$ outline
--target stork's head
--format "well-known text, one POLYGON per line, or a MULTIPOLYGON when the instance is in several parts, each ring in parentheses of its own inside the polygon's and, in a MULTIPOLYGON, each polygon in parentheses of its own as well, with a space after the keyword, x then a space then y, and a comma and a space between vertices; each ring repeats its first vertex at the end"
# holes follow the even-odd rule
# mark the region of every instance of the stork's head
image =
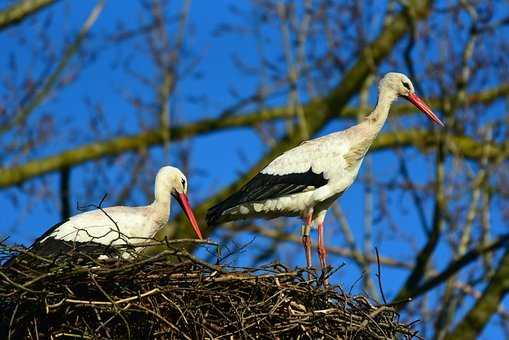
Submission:
POLYGON ((199 239, 203 239, 202 234, 191 208, 187 194, 188 185, 186 176, 177 168, 170 166, 164 166, 158 171, 156 178, 156 198, 163 193, 167 194, 170 193, 177 201, 187 217, 199 239))
POLYGON ((405 98, 418 108, 421 111, 427 115, 430 120, 443 127, 444 125, 435 113, 431 109, 415 92, 414 86, 408 77, 402 73, 388 72, 381 80, 379 84, 379 89, 380 93, 384 92, 394 96, 394 100, 397 96, 405 98))

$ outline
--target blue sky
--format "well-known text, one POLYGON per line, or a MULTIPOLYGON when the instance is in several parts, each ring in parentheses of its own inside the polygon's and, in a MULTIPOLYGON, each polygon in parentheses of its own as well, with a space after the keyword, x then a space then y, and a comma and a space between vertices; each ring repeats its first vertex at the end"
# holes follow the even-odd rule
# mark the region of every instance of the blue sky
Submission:
MULTIPOLYGON (((128 27, 140 19, 139 2, 125 2, 119 11, 119 4, 109 1, 93 29, 90 41, 91 46, 99 46, 97 57, 79 71, 77 82, 55 93, 35 114, 32 121, 36 122, 43 116, 49 114, 55 121, 54 126, 58 129, 57 138, 49 138, 44 147, 35 147, 27 157, 31 159, 47 156, 93 140, 98 136, 85 128, 93 113, 83 98, 87 98, 93 103, 100 103, 105 113, 98 132, 104 139, 119 130, 123 133, 139 132, 139 115, 122 94, 125 89, 144 98, 153 99, 153 92, 122 71, 122 63, 129 62, 136 71, 149 77, 154 73, 153 65, 141 56, 139 44, 131 42, 108 46, 99 37, 106 32, 113 32, 113 23, 122 22, 128 27)), ((199 66, 180 81, 172 105, 176 113, 176 122, 188 122, 217 115, 236 101, 229 91, 232 87, 243 96, 251 95, 259 84, 259 79, 243 75, 231 60, 233 54, 241 57, 244 63, 255 65, 259 62, 259 55, 252 37, 232 34, 213 35, 220 23, 232 21, 231 5, 235 4, 243 9, 248 9, 247 2, 227 1, 217 2, 200 0, 192 3, 190 13, 187 46, 192 51, 188 64, 194 56, 200 59, 199 66), (207 96, 207 104, 198 105, 190 102, 187 98, 207 96)), ((192 202, 198 203, 235 179, 257 161, 267 148, 251 129, 235 129, 192 139, 181 144, 192 147, 191 158, 194 172, 190 181, 192 202)), ((19 188, 6 189, 0 196, 0 201, 6 212, 0 233, 10 236, 11 241, 27 244, 48 227, 59 221, 58 205, 54 195, 39 194, 34 200, 31 196, 31 189, 36 183, 28 183, 19 188)), ((22 81, 25 69, 30 67, 36 76, 42 74, 46 58, 52 57, 43 53, 39 61, 30 52, 30 46, 40 46, 45 43, 32 34, 35 30, 31 19, 21 26, 0 33, 0 44, 8 53, 0 54, 0 62, 4 65, 12 53, 20 67, 18 81, 22 81), (23 49, 18 43, 18 28, 29 38, 23 49)), ((58 52, 70 41, 60 32, 76 32, 93 6, 92 2, 62 2, 50 11, 55 13, 49 26, 52 47, 58 52)), ((97 203, 105 192, 116 191, 107 187, 102 189, 100 179, 94 191, 84 187, 84 180, 95 167, 86 163, 72 172, 72 200, 81 204, 97 203)), ((355 184, 341 199, 341 204, 358 241, 362 240, 364 188, 361 184, 355 184)), ((390 195, 390 204, 400 225, 408 225, 407 235, 419 234, 419 242, 424 241, 409 195, 390 195)), ((411 246, 393 240, 387 220, 374 224, 375 244, 383 255, 400 258, 411 253, 411 246)), ((369 157, 371 166, 375 174, 391 177, 398 172, 399 163, 393 153, 381 152, 369 157)), ((425 183, 434 172, 433 156, 419 157, 416 152, 409 171, 416 182, 425 183)), ((122 176, 122 162, 130 162, 128 157, 116 162, 112 160, 104 161, 99 177, 109 177, 108 183, 125 183, 128 179, 122 176)), ((399 269, 383 268, 386 294, 390 296, 398 291, 399 284, 406 276, 399 269)), ((277 258, 295 265, 304 263, 303 253, 291 245, 282 245, 277 258)), ((348 271, 342 271, 335 277, 346 287, 351 287, 361 274, 351 264, 348 271)), ((144 175, 151 179, 155 172, 164 162, 161 149, 157 147, 152 158, 154 162, 144 175)), ((342 244, 338 226, 330 226, 327 230, 329 244, 342 244)), ((320 135, 346 127, 354 122, 335 121, 327 126, 320 135)), ((135 193, 127 200, 128 204, 144 204, 143 196, 135 193)), ((58 186, 58 176, 53 174, 44 178, 54 189, 58 186)), ((147 113, 144 125, 155 126, 154 117, 147 113)), ((487 331, 486 336, 498 335, 499 329, 494 325, 487 331)), ((300 221, 294 219, 290 230, 298 234, 300 221)), ((265 31, 277 46, 278 32, 265 31)), ((181 146, 171 147, 170 162, 174 159, 181 146)), ((4 156, 3 165, 14 163, 14 157, 4 156)), ((430 124, 423 118, 408 120, 422 124, 430 124)), ((259 236, 252 246, 261 245, 265 240, 259 236)), ((38 18, 34 26, 40 28, 44 22, 38 18)), ((250 258, 245 257, 238 264, 249 264, 250 258)), ((249 241, 253 235, 244 235, 240 240, 249 241)), ((439 254, 448 254, 445 246, 440 248, 439 254)), ((345 259, 335 258, 334 263, 349 262, 345 259)), ((365 176, 365 164, 358 177, 365 176)), ((390 119, 386 129, 394 128, 390 119)), ((381 72, 391 70, 385 64, 381 72)), ((18 138, 12 134, 3 138, 18 138)), ((240 23, 241 19, 235 18, 233 22, 240 23)), ((46 18, 48 11, 39 17, 46 18)))

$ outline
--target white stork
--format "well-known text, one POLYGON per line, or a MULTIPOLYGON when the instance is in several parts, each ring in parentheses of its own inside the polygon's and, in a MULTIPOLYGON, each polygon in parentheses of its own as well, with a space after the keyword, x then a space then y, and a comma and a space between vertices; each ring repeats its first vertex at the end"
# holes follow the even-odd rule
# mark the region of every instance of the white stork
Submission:
MULTIPOLYGON (((155 181, 155 199, 150 205, 137 207, 117 206, 98 209, 78 214, 53 226, 36 240, 29 249, 34 253, 45 256, 66 252, 73 248, 82 249, 91 249, 99 247, 102 251, 106 246, 119 245, 129 245, 142 242, 153 237, 167 223, 170 212, 170 195, 174 197, 183 209, 191 224, 198 238, 202 239, 202 235, 189 203, 187 195, 187 179, 179 169, 169 166, 164 166, 158 171, 155 181)), ((123 257, 131 257, 127 251, 120 252, 123 257)), ((142 248, 136 248, 138 253, 142 248)))
POLYGON ((250 218, 273 218, 281 216, 299 216, 303 218, 302 237, 308 267, 312 266, 310 230, 313 226, 318 226, 318 252, 322 269, 327 266, 323 222, 329 207, 355 180, 363 159, 369 148, 386 121, 392 103, 400 96, 408 100, 437 124, 444 126, 440 120, 423 100, 415 94, 413 84, 404 74, 391 72, 386 74, 379 83, 379 96, 375 109, 360 123, 347 129, 301 143, 300 145, 287 151, 275 159, 238 191, 225 200, 209 209, 206 217, 208 225, 213 225, 234 220, 250 218))

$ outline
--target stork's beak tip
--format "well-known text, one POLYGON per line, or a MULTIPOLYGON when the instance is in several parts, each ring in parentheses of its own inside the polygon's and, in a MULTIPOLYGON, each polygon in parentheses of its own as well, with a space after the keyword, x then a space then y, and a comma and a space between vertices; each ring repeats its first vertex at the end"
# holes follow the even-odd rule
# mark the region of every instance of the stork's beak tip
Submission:
POLYGON ((191 207, 187 195, 184 193, 178 193, 178 195, 177 200, 191 224, 196 235, 200 240, 203 240, 203 236, 200 229, 198 224, 191 207))
POLYGON ((445 125, 439 118, 431 109, 418 95, 414 93, 409 93, 405 98, 409 101, 421 111, 426 114, 428 118, 438 125, 442 126, 440 127, 445 127, 445 125))

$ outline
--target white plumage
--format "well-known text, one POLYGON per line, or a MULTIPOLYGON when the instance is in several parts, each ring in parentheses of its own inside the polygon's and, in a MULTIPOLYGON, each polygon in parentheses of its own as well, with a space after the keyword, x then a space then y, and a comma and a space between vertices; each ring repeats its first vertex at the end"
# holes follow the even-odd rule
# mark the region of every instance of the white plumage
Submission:
MULTIPOLYGON (((190 207, 187 195, 187 179, 179 169, 169 166, 160 168, 155 181, 155 199, 150 205, 138 207, 117 206, 98 209, 78 214, 52 227, 36 240, 30 248, 33 252, 43 255, 54 255, 60 252, 65 252, 73 248, 83 247, 85 249, 115 245, 130 245, 143 242, 153 237, 160 229, 166 225, 170 211, 171 196, 175 197, 183 209, 198 237, 202 238, 201 232, 190 207)), ((126 250, 120 254, 125 257, 129 256, 126 250)))
POLYGON ((302 231, 303 242, 306 253, 307 265, 311 266, 310 240, 309 233, 312 226, 318 226, 318 248, 321 266, 326 267, 326 251, 323 240, 323 223, 328 207, 354 182, 364 157, 385 122, 392 102, 399 96, 406 98, 437 124, 444 125, 431 110, 415 93, 412 83, 405 75, 391 72, 385 75, 379 84, 379 95, 377 104, 373 112, 361 123, 343 131, 337 132, 302 143, 296 147, 287 151, 275 159, 237 192, 222 202, 210 208, 207 214, 207 223, 212 225, 235 220, 255 217, 270 218, 281 216, 301 216, 305 222, 302 231))

